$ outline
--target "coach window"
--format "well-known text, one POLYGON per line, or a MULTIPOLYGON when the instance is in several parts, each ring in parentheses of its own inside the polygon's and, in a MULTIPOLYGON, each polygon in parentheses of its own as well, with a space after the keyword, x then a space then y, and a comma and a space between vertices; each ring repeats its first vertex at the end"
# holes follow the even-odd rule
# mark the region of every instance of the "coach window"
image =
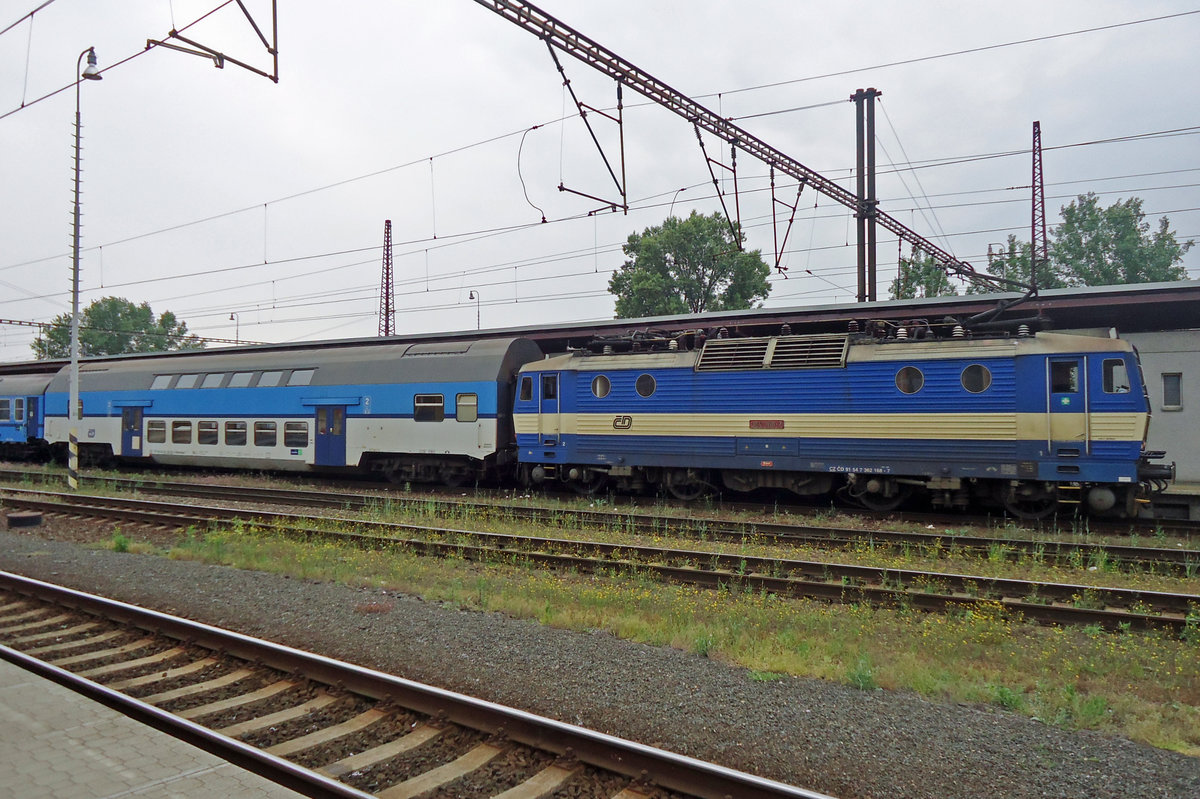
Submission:
POLYGON ((10 421, 11 418, 10 399, 0 399, 0 421, 10 421))
POLYGON ((244 446, 247 442, 247 426, 245 422, 237 421, 226 421, 225 426, 224 437, 226 446, 244 446))
POLYGON ((173 375, 156 375, 151 386, 151 390, 163 390, 167 389, 172 379, 173 375))
POLYGON ((519 399, 522 401, 532 401, 532 377, 526 376, 521 378, 519 399))
POLYGON ((1183 409, 1182 398, 1182 373, 1162 373, 1163 392, 1162 409, 1166 411, 1178 411, 1183 409))
POLYGON ((146 437, 147 443, 161 444, 166 442, 166 423, 162 420, 151 420, 147 422, 146 433, 146 437))
POLYGON ((287 386, 306 386, 310 384, 315 371, 314 369, 301 369, 293 371, 289 378, 287 386))
POLYGON ((964 369, 961 376, 961 382, 964 389, 971 393, 981 393, 987 390, 990 386, 992 378, 990 371, 987 367, 980 364, 972 364, 964 369))
POLYGON ((13 420, 17 422, 25 421, 25 398, 17 398, 13 400, 14 405, 13 416, 13 420))
POLYGON ((456 419, 460 422, 475 422, 478 418, 478 396, 474 393, 456 394, 456 419))
POLYGON ((1124 359, 1104 359, 1103 364, 1103 389, 1105 393, 1130 393, 1130 383, 1124 359))
POLYGON ((896 387, 902 392, 906 394, 914 394, 918 392, 922 389, 924 381, 923 374, 919 368, 911 366, 905 366, 897 372, 895 380, 896 387))
POLYGON ((609 378, 604 375, 598 375, 592 380, 591 389, 594 396, 599 399, 607 397, 611 389, 611 384, 609 378))
POLYGON ((172 424, 172 443, 177 444, 190 444, 192 440, 192 425, 190 421, 174 421, 172 424))
POLYGON ((231 377, 227 387, 231 388, 248 387, 253 377, 253 372, 234 372, 231 377))
POLYGON ((655 393, 656 387, 656 382, 654 377, 649 374, 642 374, 636 379, 635 388, 639 396, 646 398, 650 397, 655 393))
POLYGON ((277 426, 275 422, 254 422, 254 445, 260 447, 272 447, 276 445, 277 437, 277 426))
POLYGON ((214 445, 218 444, 218 422, 214 421, 199 421, 197 424, 197 443, 203 445, 214 445))
POLYGON ((284 446, 292 448, 302 448, 309 446, 309 430, 308 423, 304 421, 291 421, 285 422, 284 431, 284 446))
POLYGON ((274 387, 280 384, 283 373, 282 371, 264 371, 260 376, 258 383, 258 387, 274 387))
POLYGON ((439 422, 444 420, 444 397, 440 394, 417 394, 414 398, 414 421, 421 422, 439 422))
POLYGON ((198 374, 184 374, 179 376, 178 380, 175 386, 176 389, 189 389, 194 387, 199 376, 198 374))
POLYGON ((219 388, 224 378, 224 373, 210 373, 205 376, 200 387, 206 389, 215 388, 219 388))

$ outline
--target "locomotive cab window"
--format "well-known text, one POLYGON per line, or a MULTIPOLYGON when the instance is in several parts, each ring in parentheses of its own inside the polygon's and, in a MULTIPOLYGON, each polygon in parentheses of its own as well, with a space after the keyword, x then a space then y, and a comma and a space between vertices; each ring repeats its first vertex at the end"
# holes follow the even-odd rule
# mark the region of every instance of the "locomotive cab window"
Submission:
POLYGON ((651 374, 642 374, 637 379, 635 383, 635 389, 639 396, 645 398, 649 398, 655 393, 656 387, 656 380, 651 374))
POLYGON ((478 396, 474 393, 456 394, 456 418, 458 422, 475 422, 478 418, 478 396))
POLYGON ((1051 393, 1076 393, 1079 389, 1079 367, 1077 361, 1051 361, 1051 393))
POLYGON ((597 398, 601 399, 607 397, 611 389, 611 384, 609 378, 604 375, 598 375, 592 380, 591 387, 593 395, 597 398))
POLYGON ((414 421, 421 422, 439 422, 444 420, 444 397, 440 394, 417 394, 414 398, 414 421))
POLYGON ((1120 359, 1104 359, 1103 364, 1103 389, 1105 393, 1130 393, 1130 381, 1124 361, 1120 359))
POLYGON ((167 389, 172 379, 173 375, 156 375, 152 382, 151 390, 163 390, 167 389))
POLYGON ((908 394, 914 394, 921 390, 924 382, 924 378, 923 374, 919 368, 912 366, 905 366, 898 371, 895 378, 896 387, 903 393, 908 394))
POLYGON ((558 387, 557 375, 543 375, 541 383, 542 391, 541 398, 544 400, 557 399, 558 387))
POLYGON ((528 376, 521 377, 519 397, 520 401, 532 401, 532 378, 528 376))
POLYGON ((973 364, 966 367, 963 371, 961 377, 961 383, 964 389, 971 393, 981 393, 987 390, 990 386, 992 379, 991 371, 986 366, 979 364, 973 364))
POLYGON ((146 437, 147 443, 161 444, 166 442, 166 422, 163 420, 151 420, 147 422, 146 433, 146 437))

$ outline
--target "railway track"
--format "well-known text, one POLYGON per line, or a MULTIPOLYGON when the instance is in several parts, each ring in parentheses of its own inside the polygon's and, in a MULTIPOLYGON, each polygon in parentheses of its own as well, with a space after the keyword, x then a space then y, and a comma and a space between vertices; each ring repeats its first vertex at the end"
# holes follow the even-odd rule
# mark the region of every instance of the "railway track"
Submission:
POLYGON ((674 535, 717 541, 845 548, 861 545, 914 550, 925 554, 972 553, 1015 560, 1028 557, 1038 561, 1084 567, 1153 568, 1161 573, 1186 576, 1200 572, 1200 550, 1191 548, 1190 541, 1163 538, 1159 547, 1006 536, 975 535, 963 532, 961 518, 956 527, 933 532, 884 530, 786 522, 719 520, 625 510, 580 510, 463 500, 379 496, 374 494, 321 492, 317 490, 230 486, 164 481, 149 483, 118 478, 101 478, 111 487, 156 495, 361 511, 414 509, 426 513, 432 511, 444 515, 501 514, 508 519, 554 526, 588 527, 649 535, 674 535))
POLYGON ((198 527, 237 520, 258 524, 277 534, 372 549, 396 547, 422 555, 451 556, 478 561, 522 561, 547 567, 589 572, 635 572, 663 580, 715 588, 727 587, 836 602, 858 602, 944 612, 955 609, 984 609, 1000 605, 1015 615, 1043 623, 1097 625, 1110 629, 1164 628, 1179 633, 1200 620, 1200 595, 1022 580, 688 550, 484 532, 326 516, 317 517, 226 507, 187 505, 112 497, 91 497, 9 489, 4 498, 5 504, 53 513, 84 515, 179 528, 198 527))
POLYGON ((664 799, 671 797, 773 799, 820 799, 822 795, 418 683, 187 620, 0 571, 0 656, 307 796, 405 798, 425 795, 539 799, 561 789, 569 796, 591 799, 664 799))

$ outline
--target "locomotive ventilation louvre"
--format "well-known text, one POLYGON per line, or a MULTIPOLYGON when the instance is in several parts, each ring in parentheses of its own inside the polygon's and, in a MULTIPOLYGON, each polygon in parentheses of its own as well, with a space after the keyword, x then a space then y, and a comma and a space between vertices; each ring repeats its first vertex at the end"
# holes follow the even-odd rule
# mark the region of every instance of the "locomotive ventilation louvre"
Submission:
POLYGON ((713 339, 706 341, 696 366, 696 371, 727 371, 771 368, 776 369, 787 368, 794 369, 844 367, 849 337, 845 335, 829 335, 817 334, 761 338, 713 339))

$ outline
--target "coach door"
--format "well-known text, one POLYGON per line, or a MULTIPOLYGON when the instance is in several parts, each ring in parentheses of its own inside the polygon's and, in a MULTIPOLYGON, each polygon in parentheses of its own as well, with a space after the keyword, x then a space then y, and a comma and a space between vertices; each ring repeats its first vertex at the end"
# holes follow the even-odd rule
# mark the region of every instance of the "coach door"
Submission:
POLYGON ((539 412, 539 431, 543 445, 556 445, 561 431, 560 403, 559 394, 559 373, 542 373, 540 377, 539 412))
POLYGON ((1051 456, 1076 457, 1087 453, 1088 425, 1087 379, 1084 359, 1079 357, 1056 357, 1048 359, 1047 368, 1048 407, 1047 440, 1051 456))
POLYGON ((319 466, 346 466, 346 406, 320 406, 316 410, 315 464, 319 466))
POLYGON ((121 455, 128 457, 142 457, 142 437, 143 407, 122 407, 122 422, 121 455))

